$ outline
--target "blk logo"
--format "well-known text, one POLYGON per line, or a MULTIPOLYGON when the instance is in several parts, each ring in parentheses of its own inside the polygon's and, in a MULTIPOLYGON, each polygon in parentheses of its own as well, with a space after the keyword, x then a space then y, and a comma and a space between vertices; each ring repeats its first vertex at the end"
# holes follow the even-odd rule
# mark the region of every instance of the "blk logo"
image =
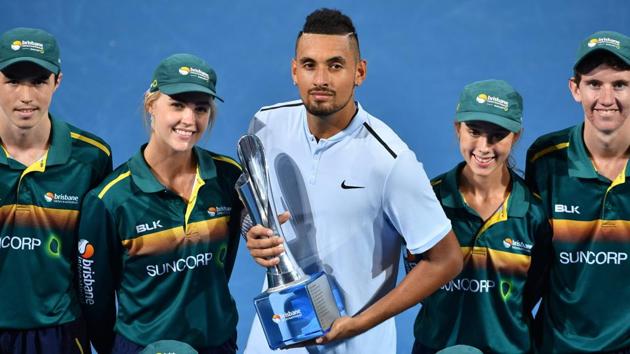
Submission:
POLYGON ((143 233, 149 231, 155 230, 163 227, 161 224, 161 220, 156 220, 158 221, 153 221, 152 223, 148 223, 136 225, 136 229, 137 233, 143 233))
POLYGON ((555 212, 558 213, 578 214, 580 214, 579 210, 579 206, 572 205, 568 206, 563 204, 555 204, 554 209, 555 212))

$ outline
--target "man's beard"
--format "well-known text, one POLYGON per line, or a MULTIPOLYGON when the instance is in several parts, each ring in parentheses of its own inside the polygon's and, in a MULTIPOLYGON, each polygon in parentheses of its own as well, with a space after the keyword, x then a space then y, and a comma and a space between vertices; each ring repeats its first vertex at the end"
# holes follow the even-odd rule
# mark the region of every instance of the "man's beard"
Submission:
POLYGON ((336 105, 332 104, 324 104, 320 105, 315 103, 308 103, 303 100, 304 105, 307 112, 314 116, 321 117, 326 117, 334 114, 344 109, 351 100, 353 96, 350 96, 347 101, 346 101, 341 104, 336 105))

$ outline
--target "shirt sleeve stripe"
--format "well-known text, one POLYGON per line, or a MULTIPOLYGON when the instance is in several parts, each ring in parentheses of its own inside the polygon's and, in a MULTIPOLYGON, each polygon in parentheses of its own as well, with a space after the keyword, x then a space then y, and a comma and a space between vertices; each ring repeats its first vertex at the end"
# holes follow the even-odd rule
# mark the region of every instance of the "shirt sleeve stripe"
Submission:
POLYGON ((71 132, 71 137, 75 139, 83 141, 96 147, 103 151, 107 156, 110 156, 111 154, 109 150, 106 146, 99 142, 93 139, 84 136, 74 132, 71 132))
POLYGON ((103 197, 111 187, 112 187, 117 183, 127 177, 130 176, 131 173, 132 172, 128 171, 120 175, 106 185, 101 191, 98 195, 99 200, 100 199, 104 198, 103 197))
POLYGON ((569 146, 569 142, 566 142, 548 147, 542 150, 537 153, 531 158, 530 162, 534 162, 535 161, 541 157, 554 151, 563 149, 568 147, 569 146))

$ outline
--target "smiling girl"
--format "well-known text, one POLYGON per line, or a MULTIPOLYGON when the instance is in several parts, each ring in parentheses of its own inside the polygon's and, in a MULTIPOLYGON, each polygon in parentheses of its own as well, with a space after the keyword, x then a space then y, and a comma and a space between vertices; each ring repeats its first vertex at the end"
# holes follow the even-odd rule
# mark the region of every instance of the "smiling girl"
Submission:
MULTIPOLYGON (((448 172, 431 181, 437 197, 452 223, 464 256, 464 269, 459 275, 423 302, 414 329, 416 340, 412 353, 433 353, 446 347, 461 345, 473 346, 487 353, 524 353, 532 350, 530 327, 532 319, 531 311, 539 296, 538 291, 549 248, 549 225, 539 200, 529 192, 522 178, 515 173, 509 163, 510 154, 521 133, 522 109, 522 98, 508 83, 496 79, 471 83, 465 87, 457 107, 455 128, 459 143, 459 149, 464 161, 448 172)), ((413 257, 408 257, 407 262, 413 261, 413 257)))
POLYGON ((187 54, 176 54, 163 60, 156 69, 144 102, 145 112, 149 118, 150 136, 148 144, 142 146, 137 154, 118 168, 87 197, 81 218, 79 252, 79 290, 91 340, 98 352, 137 353, 152 342, 168 339, 187 343, 201 353, 234 353, 236 349, 236 325, 238 318, 235 303, 228 288, 239 239, 241 205, 233 187, 240 172, 240 166, 231 159, 199 148, 196 144, 215 118, 216 80, 215 72, 200 58, 187 54), (116 316, 115 298, 119 306, 116 316))

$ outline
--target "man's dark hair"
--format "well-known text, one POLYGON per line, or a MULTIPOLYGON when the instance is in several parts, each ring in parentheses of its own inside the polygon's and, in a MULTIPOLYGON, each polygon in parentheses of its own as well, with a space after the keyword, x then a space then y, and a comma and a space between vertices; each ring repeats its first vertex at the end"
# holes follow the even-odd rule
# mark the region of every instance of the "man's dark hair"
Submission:
POLYGON ((605 50, 596 50, 584 57, 574 69, 574 81, 578 86, 581 81, 582 75, 587 74, 596 68, 601 65, 606 65, 617 71, 623 71, 630 70, 630 65, 614 54, 605 50))
POLYGON ((314 34, 337 35, 348 35, 352 41, 350 42, 356 46, 357 55, 360 59, 359 38, 352 21, 349 17, 338 10, 335 9, 321 8, 308 15, 304 24, 302 31, 299 32, 296 42, 296 51, 297 49, 297 45, 301 36, 306 33, 314 34))

